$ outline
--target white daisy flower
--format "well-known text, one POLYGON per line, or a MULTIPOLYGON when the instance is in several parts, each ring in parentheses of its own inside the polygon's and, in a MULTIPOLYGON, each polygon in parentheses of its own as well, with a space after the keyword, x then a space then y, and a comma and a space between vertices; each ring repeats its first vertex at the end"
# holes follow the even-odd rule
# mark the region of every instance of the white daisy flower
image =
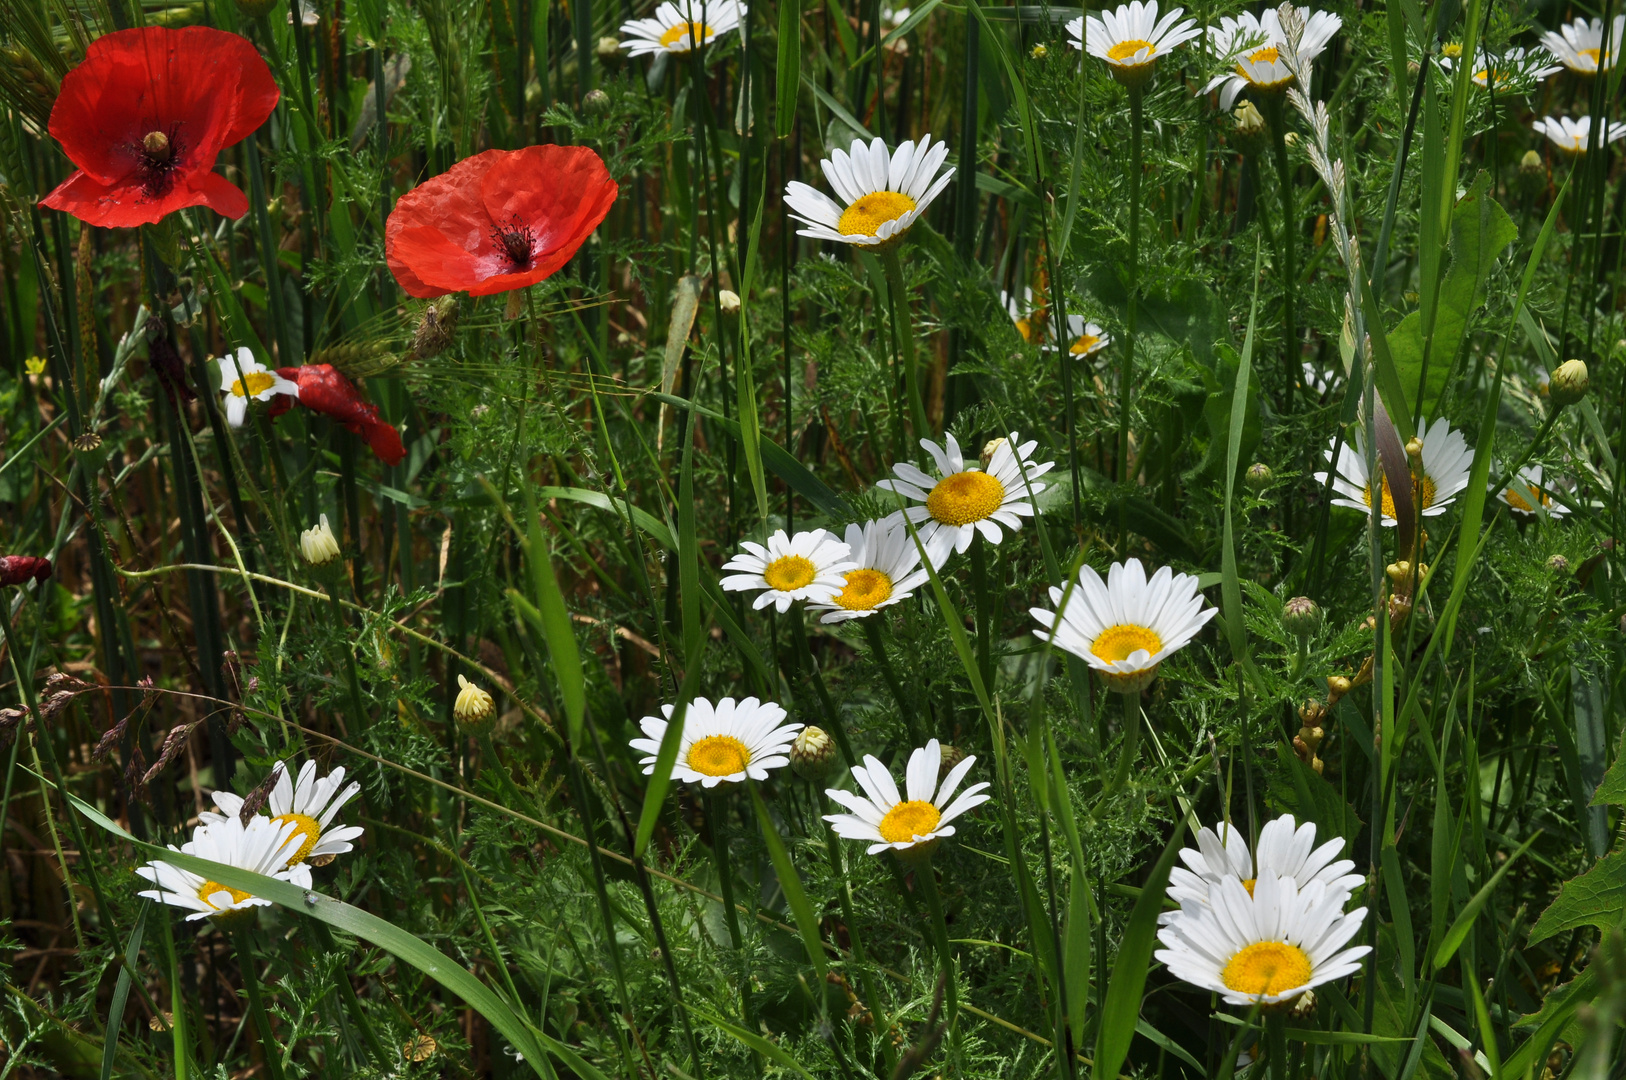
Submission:
POLYGON ((1309 387, 1317 396, 1324 396, 1341 378, 1341 371, 1324 372, 1314 363, 1310 361, 1303 361, 1301 386, 1309 387))
POLYGON ((1626 34, 1626 15, 1616 15, 1612 21, 1609 55, 1603 56, 1603 21, 1597 18, 1576 20, 1561 26, 1558 32, 1548 31, 1541 34, 1540 43, 1561 63, 1575 73, 1586 76, 1596 75, 1600 68, 1606 71, 1612 68, 1622 39, 1626 34))
POLYGON ((850 547, 821 528, 788 536, 782 528, 769 537, 766 547, 750 541, 742 541, 743 550, 721 568, 738 572, 721 579, 721 587, 726 591, 763 590, 752 605, 755 611, 773 603, 781 614, 796 600, 827 601, 844 588, 846 572, 856 568, 849 558, 850 547))
POLYGON ((217 358, 224 409, 229 424, 234 427, 243 426, 249 399, 264 402, 279 394, 291 396, 297 399, 299 395, 298 385, 257 362, 250 349, 241 346, 235 354, 217 358))
MULTIPOLYGON (((750 697, 739 701, 727 696, 714 704, 705 698, 695 698, 684 711, 682 737, 672 773, 673 780, 700 784, 709 790, 724 782, 740 782, 746 779, 767 780, 769 770, 788 765, 790 745, 804 724, 785 724, 786 712, 780 705, 750 697)), ((632 739, 629 746, 648 755, 640 760, 645 776, 652 773, 675 706, 670 704, 661 706, 664 717, 647 716, 639 723, 646 738, 632 739)))
MULTIPOLYGON (((1417 433, 1423 444, 1422 516, 1429 517, 1441 515, 1467 485, 1472 464, 1472 452, 1461 433, 1451 430, 1445 419, 1437 419, 1432 426, 1425 422, 1417 433)), ((1333 504, 1368 513, 1370 509, 1370 485, 1367 477, 1363 427, 1357 425, 1353 447, 1346 443, 1341 446, 1332 486, 1335 493, 1333 504)), ((1382 493, 1382 524, 1393 527, 1396 523, 1393 497, 1385 476, 1382 493)), ((1327 472, 1314 473, 1316 482, 1326 484, 1327 472)), ((1330 463, 1332 454, 1330 445, 1324 458, 1330 463)))
MULTIPOLYGON (((1470 77, 1473 83, 1482 88, 1488 88, 1493 70, 1495 74, 1495 89, 1500 92, 1517 90, 1546 78, 1562 70, 1561 66, 1549 63, 1551 56, 1544 50, 1529 50, 1519 47, 1511 47, 1502 55, 1491 55, 1482 50, 1476 54, 1470 77)), ((1447 71, 1453 70, 1455 58, 1446 54, 1442 48, 1440 66, 1447 71)), ((1460 45, 1456 53, 1460 57, 1460 45)))
MULTIPOLYGON (((1221 57, 1234 57, 1234 70, 1217 76, 1203 89, 1205 93, 1221 87, 1220 108, 1228 112, 1239 93, 1246 89, 1266 92, 1285 91, 1296 77, 1281 56, 1289 47, 1276 9, 1270 7, 1259 18, 1246 11, 1235 17, 1222 17, 1219 25, 1208 27, 1212 48, 1221 57)), ((1313 12, 1306 6, 1296 9, 1306 25, 1298 46, 1296 69, 1316 59, 1341 27, 1341 17, 1327 12, 1313 12)))
POLYGON ((871 520, 862 525, 847 525, 845 538, 854 568, 846 572, 843 589, 827 600, 810 603, 809 609, 827 612, 820 621, 827 624, 864 617, 909 597, 913 590, 928 580, 928 571, 921 566, 918 549, 905 527, 883 520, 871 520))
MULTIPOLYGON (((199 825, 190 841, 172 850, 287 881, 306 889, 311 886, 310 870, 305 864, 288 865, 291 856, 302 844, 297 824, 277 821, 258 815, 245 827, 236 817, 216 818, 199 825)), ((137 868, 135 873, 158 887, 138 894, 142 897, 188 910, 187 922, 268 905, 272 902, 210 880, 160 859, 137 868)))
POLYGON ((827 796, 853 813, 824 815, 840 837, 870 842, 869 855, 890 849, 900 852, 918 848, 927 853, 940 838, 956 833, 949 821, 990 799, 988 782, 973 784, 952 801, 948 802, 977 758, 968 755, 941 779, 941 745, 934 739, 912 752, 906 770, 906 799, 900 799, 896 784, 886 767, 872 755, 865 756, 865 764, 852 768, 852 775, 864 792, 863 796, 838 789, 826 789, 827 796))
POLYGON ((1159 21, 1157 0, 1132 0, 1114 10, 1103 9, 1100 15, 1076 18, 1065 26, 1073 46, 1105 61, 1115 78, 1127 85, 1139 85, 1149 78, 1159 57, 1202 33, 1193 19, 1182 19, 1183 8, 1175 7, 1159 21))
POLYGON ((1535 506, 1539 504, 1548 516, 1561 517, 1570 513, 1568 508, 1553 501, 1547 487, 1543 487, 1543 468, 1539 465, 1530 465, 1521 469, 1517 477, 1509 482, 1506 488, 1496 493, 1499 500, 1522 517, 1537 517, 1535 506))
POLYGON ((737 28, 741 20, 743 8, 736 0, 681 0, 660 4, 653 17, 631 20, 622 24, 621 31, 629 38, 619 44, 633 56, 663 53, 685 53, 737 28))
POLYGON ((998 440, 986 467, 968 466, 953 434, 945 434, 946 447, 923 438, 919 443, 932 457, 939 476, 933 477, 910 463, 895 463, 894 472, 898 478, 879 481, 876 487, 924 503, 890 515, 885 521, 901 524, 904 515, 918 526, 919 537, 935 567, 941 565, 952 551, 964 554, 979 531, 990 543, 999 544, 1003 536, 1001 526, 1014 531, 1021 528, 1021 517, 1031 517, 1037 511, 1029 499, 1047 487, 1036 479, 1054 468, 1054 462, 1035 463, 1030 459, 1037 441, 1020 444, 1014 431, 1006 440, 998 440))
POLYGON ((862 139, 853 141, 849 154, 837 148, 820 164, 824 174, 845 208, 808 184, 793 180, 787 185, 785 201, 793 217, 809 228, 798 230, 800 236, 866 246, 876 246, 901 237, 948 184, 955 171, 952 167, 937 175, 949 151, 943 142, 933 145, 929 133, 918 142, 904 141, 891 153, 879 137, 866 146, 862 139))
MULTIPOLYGON (((1184 906, 1189 900, 1206 906, 1210 892, 1226 876, 1238 878, 1251 895, 1258 877, 1272 874, 1290 879, 1301 890, 1314 881, 1350 896, 1366 879, 1350 872, 1356 867, 1352 860, 1336 858, 1348 844, 1343 837, 1315 846, 1316 824, 1309 822, 1298 824, 1292 815, 1284 815, 1266 823, 1260 833, 1256 860, 1240 830, 1228 823, 1199 830, 1197 849, 1184 848, 1179 854, 1184 866, 1172 869, 1167 896, 1184 906)), ((1176 912, 1164 912, 1159 921, 1165 923, 1179 916, 1176 912)))
MULTIPOLYGON (((1535 121, 1532 126, 1537 133, 1543 134, 1561 151, 1570 156, 1585 155, 1590 145, 1592 118, 1584 116, 1579 118, 1549 116, 1535 121)), ((1614 121, 1605 121, 1602 130, 1605 146, 1626 136, 1626 122, 1614 121)))
POLYGON ((1251 894, 1234 874, 1225 876, 1210 890, 1207 905, 1187 901, 1177 916, 1161 928, 1157 936, 1165 948, 1154 953, 1173 975, 1192 985, 1221 994, 1227 1003, 1238 1005, 1269 1004, 1291 1000, 1310 988, 1356 973, 1370 946, 1345 947, 1360 929, 1367 909, 1342 912, 1348 894, 1315 881, 1300 889, 1292 879, 1268 873, 1259 878, 1251 894))
MULTIPOLYGON (((1033 289, 1029 287, 1024 289, 1024 300, 1019 303, 1015 298, 1002 290, 1001 300, 1024 340, 1032 344, 1039 344, 1044 351, 1051 352, 1058 351, 1057 341, 1061 336, 1054 311, 1043 303, 1035 305, 1033 289)), ((1069 313, 1067 317, 1068 331, 1068 353, 1073 356, 1083 358, 1096 354, 1111 344, 1112 338, 1103 328, 1079 315, 1069 313)))
POLYGON ((1189 643, 1217 611, 1200 594, 1196 577, 1160 567, 1148 582, 1140 560, 1131 557, 1126 563, 1112 563, 1105 583, 1091 566, 1081 566, 1071 594, 1052 586, 1050 596, 1061 612, 1034 607, 1029 613, 1046 629, 1034 635, 1086 661, 1110 687, 1124 693, 1140 691, 1151 682, 1161 662, 1189 643))
MULTIPOLYGON (((324 778, 317 779, 317 762, 308 759, 300 769, 297 784, 290 780, 287 765, 279 761, 274 767, 278 775, 265 807, 274 822, 294 824, 301 842, 288 860, 291 866, 309 861, 318 866, 326 865, 334 856, 352 851, 351 841, 365 833, 360 826, 332 825, 336 814, 361 790, 358 782, 344 783, 346 769, 340 765, 324 778)), ((220 814, 204 814, 204 820, 236 819, 242 809, 243 797, 226 791, 214 791, 212 798, 220 814)))

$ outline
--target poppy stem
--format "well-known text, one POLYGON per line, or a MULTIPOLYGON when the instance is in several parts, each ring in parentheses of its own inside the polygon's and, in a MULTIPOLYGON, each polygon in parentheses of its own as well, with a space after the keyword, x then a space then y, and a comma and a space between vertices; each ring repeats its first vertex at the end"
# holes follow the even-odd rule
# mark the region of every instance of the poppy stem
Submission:
POLYGON ((901 241, 895 240, 891 243, 881 245, 880 254, 888 285, 888 296, 899 365, 902 369, 912 425, 917 439, 929 437, 931 430, 928 424, 918 378, 913 327, 898 245, 901 241))

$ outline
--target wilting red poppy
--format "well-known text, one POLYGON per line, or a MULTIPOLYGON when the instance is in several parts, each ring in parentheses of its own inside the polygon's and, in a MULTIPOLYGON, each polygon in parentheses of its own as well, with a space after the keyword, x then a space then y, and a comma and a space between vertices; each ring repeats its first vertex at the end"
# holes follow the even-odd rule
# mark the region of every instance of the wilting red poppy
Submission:
POLYGON ((73 214, 91 226, 126 227, 155 223, 174 210, 203 204, 232 219, 243 217, 250 205, 243 192, 212 171, 219 151, 244 139, 266 122, 280 95, 266 64, 247 38, 206 27, 175 29, 154 26, 113 32, 90 43, 84 62, 65 75, 49 120, 49 130, 79 169, 41 201, 43 205, 73 214))
POLYGON ((478 297, 527 287, 554 274, 571 258, 606 215, 619 190, 599 156, 588 148, 541 145, 513 151, 490 150, 466 159, 403 196, 387 220, 386 251, 389 266, 404 290, 414 297, 431 298, 461 291, 478 297))
POLYGON ((0 586, 21 585, 31 579, 42 582, 48 579, 53 571, 50 559, 42 557, 16 556, 0 556, 0 586))
MULTIPOLYGON (((351 432, 363 437, 377 457, 392 467, 405 458, 405 450, 397 430, 381 419, 378 407, 363 401, 353 383, 329 364, 276 368, 278 375, 297 384, 299 403, 340 422, 351 432)), ((293 395, 278 395, 273 400, 267 412, 274 418, 292 407, 293 395)))

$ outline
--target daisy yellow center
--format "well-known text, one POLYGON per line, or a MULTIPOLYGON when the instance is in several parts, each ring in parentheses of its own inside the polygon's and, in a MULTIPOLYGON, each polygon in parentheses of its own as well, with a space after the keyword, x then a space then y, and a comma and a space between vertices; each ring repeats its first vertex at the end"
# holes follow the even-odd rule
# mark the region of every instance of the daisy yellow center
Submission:
POLYGON ((1152 629, 1134 624, 1119 624, 1107 628, 1100 633, 1091 644, 1091 652, 1104 661, 1113 663, 1125 660, 1138 650, 1143 650, 1155 656, 1162 648, 1162 638, 1152 629))
POLYGON ((1281 994, 1306 984, 1311 979, 1312 969, 1308 955, 1297 947, 1284 942, 1267 941, 1250 944, 1234 955, 1224 968, 1221 977, 1226 987, 1234 991, 1251 996, 1281 994))
POLYGON ((253 372, 244 375, 230 386, 229 393, 241 397, 250 397, 270 389, 275 383, 275 377, 267 372, 253 372))
POLYGON ((881 226, 900 217, 916 208, 916 201, 908 195, 893 191, 879 191, 865 194, 846 208, 839 219, 837 231, 843 235, 877 236, 881 226))
POLYGON ((739 739, 725 735, 712 735, 698 740, 690 747, 686 764, 694 771, 711 777, 728 776, 743 772, 751 757, 749 750, 739 739))
POLYGON ((669 48, 681 44, 704 43, 713 33, 710 27, 703 23, 686 22, 677 24, 666 30, 659 39, 661 46, 669 48))
POLYGON ((811 583, 816 576, 816 568, 812 561, 801 555, 786 555, 774 560, 763 570, 763 576, 769 587, 777 591, 790 592, 803 588, 811 583))
POLYGON ((1453 42, 1445 44, 1441 48, 1441 54, 1443 57, 1456 58, 1462 56, 1462 47, 1460 43, 1453 42))
POLYGON ((1080 356, 1090 354, 1098 345, 1101 338, 1090 334, 1084 334, 1075 339, 1069 350, 1070 354, 1080 356))
POLYGON ((1252 878, 1242 880, 1242 884, 1250 896, 1254 895, 1255 888, 1257 879, 1252 878))
POLYGON ((251 893, 228 887, 213 881, 206 881, 199 886, 197 891, 199 899, 211 907, 216 907, 210 897, 224 891, 230 895, 232 904, 237 904, 251 898, 251 893))
POLYGON ((318 842, 321 832, 320 824, 311 816, 295 813, 289 813, 276 816, 273 820, 280 824, 291 822, 296 823, 296 827, 291 835, 301 837, 301 843, 288 860, 288 865, 292 866, 304 861, 318 842))
POLYGON ((1143 48, 1147 54, 1142 63, 1150 62, 1155 51, 1155 46, 1152 42, 1141 39, 1130 39, 1115 44, 1108 49, 1108 58, 1112 61, 1120 63, 1134 58, 1143 48))
POLYGON ((1031 322, 1028 318, 1017 319, 1015 324, 1019 333, 1025 342, 1033 342, 1033 330, 1031 322))
POLYGON ((929 834, 941 821, 941 813, 932 802, 920 800, 910 800, 899 803, 889 810, 877 827, 883 839, 890 843, 908 843, 916 837, 929 834))
POLYGON ((1550 496, 1540 490, 1522 485, 1515 485, 1505 490, 1505 499, 1512 508, 1528 513, 1533 513, 1534 509, 1529 498, 1533 493, 1543 507, 1551 504, 1550 496))
POLYGON ((1592 60, 1593 66, 1598 64, 1600 57, 1600 49, 1596 48, 1586 48, 1576 50, 1578 56, 1592 60))
POLYGON ((933 519, 948 525, 961 526, 988 518, 1003 504, 1005 493, 1004 486, 995 478, 984 472, 972 470, 955 473, 939 481, 928 495, 926 506, 933 519))
MULTIPOLYGON (((1425 510, 1430 508, 1434 503, 1436 488, 1433 479, 1425 474, 1421 487, 1422 503, 1421 509, 1425 510)), ((1386 517, 1396 518, 1395 508, 1392 493, 1386 477, 1383 482, 1382 497, 1382 512, 1386 517)), ((1369 483, 1364 493, 1364 500, 1369 508, 1371 505, 1371 488, 1369 483)))
POLYGON ((1279 52, 1275 46, 1267 46, 1248 55, 1249 62, 1257 64, 1278 62, 1279 52))
POLYGON ((845 588, 833 598, 833 602, 841 608, 849 610, 873 610, 892 597, 893 583, 888 575, 876 569, 858 569, 847 574, 845 588))
POLYGON ((1497 71, 1493 74, 1489 69, 1477 71, 1474 75, 1474 80, 1480 85, 1487 85, 1493 77, 1497 86, 1505 85, 1509 80, 1508 73, 1501 71, 1497 71))

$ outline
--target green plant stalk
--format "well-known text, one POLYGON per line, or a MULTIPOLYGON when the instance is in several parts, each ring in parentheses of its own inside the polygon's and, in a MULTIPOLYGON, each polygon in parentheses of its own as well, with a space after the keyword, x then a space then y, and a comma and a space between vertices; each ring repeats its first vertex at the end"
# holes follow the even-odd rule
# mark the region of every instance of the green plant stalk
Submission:
MULTIPOLYGON (((1130 484, 1130 433, 1136 338, 1138 326, 1138 302, 1140 254, 1141 180, 1143 157, 1144 89, 1140 86, 1128 87, 1131 110, 1131 165, 1129 181, 1130 217, 1130 257, 1127 322, 1119 390, 1119 427, 1117 444, 1118 478, 1121 485, 1130 484)), ((1128 530, 1128 493, 1119 494, 1119 554, 1127 550, 1128 530)), ((1069 360, 1064 347, 1061 353, 1064 365, 1069 360)))
POLYGON ((918 376, 912 320, 899 252, 900 238, 880 246, 879 250, 888 285, 888 296, 899 365, 902 369, 912 425, 917 439, 929 437, 931 433, 927 420, 918 376))
POLYGON ((169 1023, 174 1061, 174 1080, 187 1080, 189 1069, 187 1049, 186 1014, 187 1004, 181 986, 178 957, 174 945, 172 927, 166 910, 159 920, 170 996, 170 1010, 169 1023))
POLYGON ((706 812, 712 840, 711 846, 719 881, 719 891, 722 897, 726 923, 739 969, 741 1005, 747 1028, 753 1029, 749 974, 743 950, 743 939, 734 897, 731 863, 729 852, 731 832, 728 827, 726 801, 720 793, 713 791, 706 796, 706 812))
POLYGON ((1266 1043, 1266 1058, 1271 1080, 1289 1080, 1290 1070, 1287 1054, 1286 1025, 1286 1014, 1279 1008, 1266 1008, 1264 1012, 1266 1043))
POLYGON ((958 1048, 959 1038, 957 1021, 959 1009, 955 963, 939 892, 936 885, 934 869, 929 854, 915 865, 915 880, 920 883, 931 917, 935 949, 944 981, 947 1019, 951 1043, 958 1048))
POLYGON ((1136 690, 1120 694, 1123 704, 1123 733, 1118 764, 1111 780, 1102 793, 1103 799, 1117 793, 1127 784, 1138 749, 1142 720, 1140 701, 1140 692, 1136 690))
MULTIPOLYGON (((826 849, 834 880, 839 882, 838 897, 851 948, 852 966, 857 968, 865 1000, 872 1016, 879 1022, 879 1018, 876 1014, 882 1003, 877 990, 871 965, 867 961, 854 916, 851 883, 844 866, 839 840, 832 826, 825 821, 824 826, 826 849)), ((877 1039, 885 1064, 882 1075, 889 1075, 894 1067, 891 1041, 886 1039, 877 1039)), ((813 797, 816 809, 818 805, 817 785, 813 797)))
POLYGON ((897 704, 912 741, 916 745, 924 745, 924 736, 920 728, 917 715, 904 695, 903 688, 886 649, 881 624, 882 615, 878 612, 860 619, 874 660, 880 668, 885 681, 897 704))
MULTIPOLYGON (((386 1052, 351 983, 347 972, 340 972, 336 981, 346 1010, 360 1031, 369 1053, 378 1069, 387 1071, 395 1063, 386 1052)), ((326 923, 311 918, 307 923, 314 931, 319 945, 327 953, 339 953, 338 948, 326 923)))
POLYGON ((251 932, 247 926, 233 926, 231 932, 234 949, 239 965, 244 989, 259 1038, 270 1080, 284 1080, 279 1049, 264 1002, 256 965, 255 951, 249 938, 251 932))
MULTIPOLYGON (((353 650, 348 643, 342 643, 340 647, 345 666, 347 687, 351 702, 355 723, 364 728, 369 726, 369 715, 366 711, 355 664, 353 650)), ((337 582, 328 587, 328 595, 331 603, 335 624, 341 628, 348 625, 337 594, 337 582)))
POLYGON ((1270 121, 1272 132, 1280 195, 1281 221, 1280 241, 1282 257, 1283 316, 1284 336, 1284 412, 1291 413, 1300 377, 1298 362, 1298 341, 1295 321, 1297 294, 1295 204, 1291 170, 1285 138, 1286 122, 1285 95, 1277 94, 1268 99, 1275 102, 1270 121))
POLYGON ((977 662, 985 686, 992 689, 994 685, 991 656, 993 637, 997 631, 994 625, 995 609, 990 600, 987 579, 986 554, 987 540, 979 536, 971 547, 971 558, 977 640, 977 662))
POLYGON ((826 727, 835 739, 846 763, 851 767, 857 765, 857 759, 853 751, 835 705, 828 692, 819 669, 813 658, 803 622, 800 608, 789 620, 798 665, 802 667, 813 684, 820 708, 826 721, 826 727))

